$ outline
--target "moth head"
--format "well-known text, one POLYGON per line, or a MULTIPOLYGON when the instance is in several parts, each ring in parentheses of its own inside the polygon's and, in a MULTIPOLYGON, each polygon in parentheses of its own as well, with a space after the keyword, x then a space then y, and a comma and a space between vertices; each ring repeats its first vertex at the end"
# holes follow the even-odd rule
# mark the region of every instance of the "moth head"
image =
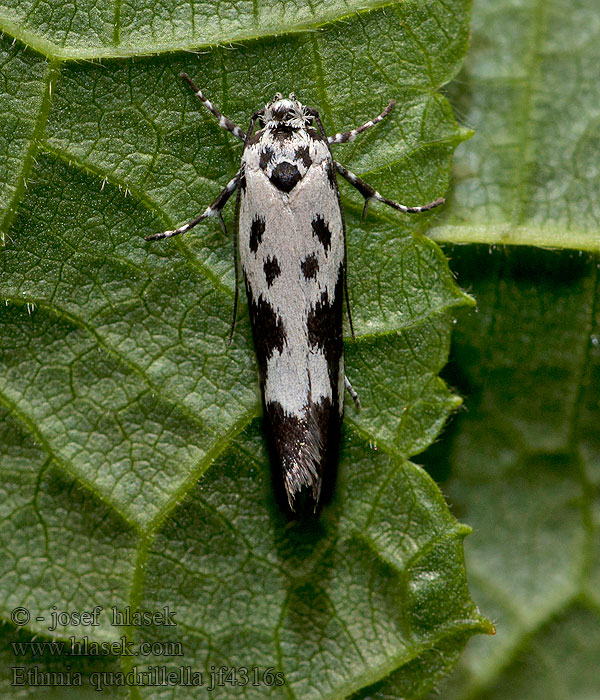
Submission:
POLYGON ((283 98, 281 93, 276 93, 272 101, 267 104, 261 117, 261 121, 263 125, 271 128, 276 128, 279 126, 286 126, 297 129, 305 127, 313 118, 307 114, 307 108, 298 101, 294 93, 291 93, 287 99, 283 98))

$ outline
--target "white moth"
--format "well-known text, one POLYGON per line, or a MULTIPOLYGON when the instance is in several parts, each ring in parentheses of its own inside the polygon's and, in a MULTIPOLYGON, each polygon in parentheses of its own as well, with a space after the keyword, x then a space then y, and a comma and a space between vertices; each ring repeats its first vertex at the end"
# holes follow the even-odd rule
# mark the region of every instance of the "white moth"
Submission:
POLYGON ((337 466, 345 387, 358 406, 360 401, 344 373, 342 326, 343 296, 347 302, 345 226, 335 172, 343 176, 365 197, 365 213, 370 199, 378 200, 402 212, 423 212, 444 203, 443 197, 424 206, 410 207, 389 200, 333 159, 329 146, 349 141, 387 116, 396 102, 392 100, 381 114, 355 129, 327 137, 317 111, 300 103, 293 94, 284 100, 279 92, 263 109, 253 115, 246 134, 216 109, 184 72, 181 76, 222 126, 244 142, 240 170, 201 215, 176 229, 147 237, 147 241, 168 238, 190 230, 206 217, 218 216, 226 234, 221 212, 230 195, 237 189, 234 242, 236 278, 234 321, 237 307, 237 262, 238 250, 245 281, 260 378, 266 427, 270 440, 275 482, 283 485, 291 513, 314 511, 331 497, 337 466), (254 133, 257 122, 261 128, 254 133))

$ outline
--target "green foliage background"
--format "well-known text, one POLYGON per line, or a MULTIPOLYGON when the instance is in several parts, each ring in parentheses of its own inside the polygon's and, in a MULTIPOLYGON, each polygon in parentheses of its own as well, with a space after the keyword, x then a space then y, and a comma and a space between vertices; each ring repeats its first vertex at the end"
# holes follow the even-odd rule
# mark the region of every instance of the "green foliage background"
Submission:
MULTIPOLYGON (((94 689, 11 687, 14 640, 49 640, 89 634, 94 640, 181 641, 185 657, 27 658, 18 662, 44 669, 123 670, 155 664, 273 668, 285 671, 285 687, 228 687, 226 697, 421 698, 453 666, 471 634, 491 630, 468 596, 462 548, 466 527, 454 521, 434 483, 408 459, 428 448, 460 401, 437 376, 447 360, 453 320, 460 314, 446 378, 467 400, 441 439, 419 458, 442 484, 456 515, 476 528, 466 547, 473 599, 496 621, 498 635, 474 640, 443 692, 448 697, 596 698, 600 684, 594 669, 598 641, 598 307, 598 83, 596 74, 599 27, 593 2, 549 3, 475 1, 470 59, 445 91, 461 122, 478 133, 457 151, 452 180, 448 176, 454 149, 469 135, 438 90, 459 71, 469 40, 469 2, 330 2, 324 9, 290 2, 134 2, 53 4, 3 0, 0 4, 1 52, 0 198, 5 246, 0 252, 0 321, 1 617, 6 620, 0 682, 8 697, 96 697, 94 689), (348 406, 337 496, 317 526, 288 526, 273 503, 260 425, 255 369, 246 310, 240 311, 233 347, 226 345, 233 295, 232 250, 215 225, 162 245, 144 243, 143 236, 187 219, 209 202, 236 170, 240 147, 211 120, 176 77, 185 68, 225 112, 241 124, 276 90, 295 91, 304 102, 318 106, 329 131, 344 129, 375 115, 393 95, 399 103, 393 117, 339 152, 339 159, 391 197, 416 205, 452 189, 445 212, 404 219, 375 205, 362 223, 360 198, 342 184, 350 257, 349 287, 358 339, 346 343, 347 368, 366 408, 358 415, 348 406), (35 620, 18 632, 7 620, 20 604, 36 614, 126 605, 156 610, 168 603, 178 616, 178 628, 138 629, 66 627, 52 634, 35 620), (422 234, 447 242, 531 244, 587 250, 586 254, 465 246, 447 249, 460 284, 478 300, 476 310, 459 312, 473 301, 456 287, 441 250, 422 234)), ((211 697, 206 688, 109 688, 110 697, 211 697)))
POLYGON ((599 527, 600 441, 600 257, 600 85, 597 68, 600 57, 600 23, 597 2, 572 0, 568 2, 474 2, 471 46, 464 69, 450 87, 452 103, 463 122, 476 129, 476 136, 458 149, 455 162, 452 204, 432 234, 441 240, 487 244, 445 247, 460 285, 477 298, 477 309, 459 319, 445 376, 465 398, 464 408, 438 443, 422 459, 440 481, 455 514, 475 529, 464 545, 472 596, 496 624, 497 636, 472 640, 455 674, 439 691, 443 698, 587 700, 600 697, 600 542, 599 527), (488 245, 496 243, 548 246, 556 250, 488 245))

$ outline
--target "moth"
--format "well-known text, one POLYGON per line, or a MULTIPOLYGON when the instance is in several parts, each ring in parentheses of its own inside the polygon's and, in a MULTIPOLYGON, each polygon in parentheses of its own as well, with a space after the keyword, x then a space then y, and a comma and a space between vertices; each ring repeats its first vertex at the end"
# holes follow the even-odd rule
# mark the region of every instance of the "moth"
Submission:
POLYGON ((291 514, 314 512, 331 497, 337 466, 345 388, 360 409, 358 397, 344 373, 342 323, 345 297, 350 329, 354 335, 348 300, 347 282, 346 227, 335 173, 341 175, 365 197, 363 216, 372 199, 405 213, 425 212, 445 202, 443 198, 421 206, 406 206, 386 198, 334 159, 330 146, 353 141, 358 135, 384 119, 395 107, 393 99, 377 117, 352 130, 327 136, 317 110, 300 103, 292 92, 286 100, 279 92, 264 108, 253 114, 246 133, 223 115, 193 83, 186 73, 180 74, 208 110, 218 119, 219 125, 244 142, 240 169, 201 215, 175 229, 149 236, 146 240, 166 239, 187 232, 205 219, 216 216, 227 234, 221 211, 236 189, 234 252, 236 285, 231 340, 237 311, 238 291, 238 251, 245 283, 254 343, 258 364, 265 421, 271 449, 275 483, 282 486, 291 514))

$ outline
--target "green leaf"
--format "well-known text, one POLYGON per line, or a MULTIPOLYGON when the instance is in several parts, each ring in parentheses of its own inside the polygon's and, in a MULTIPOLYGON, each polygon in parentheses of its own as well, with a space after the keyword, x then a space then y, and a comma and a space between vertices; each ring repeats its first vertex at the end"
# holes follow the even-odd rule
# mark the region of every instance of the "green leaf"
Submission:
POLYGON ((451 88, 451 100, 478 134, 459 150, 455 167, 456 181, 450 208, 433 234, 442 240, 526 243, 588 249, 597 255, 516 248, 456 247, 448 249, 459 283, 477 298, 477 312, 459 319, 446 379, 465 396, 465 409, 442 437, 422 458, 447 492, 455 514, 474 527, 465 549, 473 598, 495 619, 496 638, 472 641, 454 674, 438 691, 446 700, 586 700, 600 697, 598 662, 600 651, 600 456, 598 434, 600 407, 599 225, 598 166, 600 151, 597 71, 599 27, 596 2, 502 3, 478 0, 474 6, 472 51, 462 74, 451 88))
MULTIPOLYGON (((349 284, 357 339, 346 342, 347 367, 365 407, 359 415, 348 406, 336 497, 317 523, 288 525, 275 505, 262 437, 256 368, 246 307, 241 308, 231 348, 227 344, 234 294, 232 246, 211 223, 171 242, 148 244, 143 238, 193 216, 211 200, 237 169, 241 145, 224 133, 177 77, 185 69, 226 113, 241 124, 277 90, 294 91, 307 103, 318 106, 328 130, 341 130, 372 118, 393 95, 399 102, 393 117, 339 152, 341 160, 389 196, 415 205, 445 193, 453 150, 465 136, 438 88, 456 73, 467 46, 467 0, 375 4, 330 3, 322 14, 295 3, 116 3, 110 9, 82 0, 53 7, 24 2, 1 5, 0 27, 22 41, 0 40, 4 119, 0 126, 0 178, 5 244, 0 253, 0 466, 2 472, 0 580, 2 620, 22 605, 32 617, 20 632, 6 624, 1 681, 6 696, 23 696, 10 668, 81 673, 85 688, 61 686, 60 697, 96 697, 97 673, 188 667, 207 676, 214 665, 284 673, 284 687, 267 681, 226 687, 227 697, 342 698, 393 678, 407 698, 422 696, 455 662, 470 635, 491 629, 467 595, 462 549, 466 529, 452 518, 435 484, 408 459, 428 446, 459 402, 437 375, 446 361, 455 309, 472 301, 456 287, 440 249, 422 235, 437 213, 404 218, 375 206, 363 222, 361 197, 341 185, 348 226, 349 284), (165 642, 181 646, 180 656, 91 655, 80 659, 47 649, 21 655, 15 641, 63 641, 72 636, 94 642, 165 642), (111 625, 110 608, 176 612, 176 626, 111 625), (97 627, 69 622, 49 630, 53 610, 80 612, 104 607, 97 627), (217 42, 236 42, 236 48, 207 48, 217 42)), ((205 697, 205 688, 124 686, 113 676, 100 678, 114 697, 205 697)))
MULTIPOLYGON (((456 672, 440 691, 448 700, 581 699, 600 697, 600 681, 597 673, 600 575, 598 405, 599 352, 598 256, 517 249, 485 249, 456 247, 449 250, 459 283, 478 299, 477 313, 460 320, 447 378, 466 398, 465 411, 423 459, 449 495, 455 514, 475 528, 466 548, 470 585, 479 604, 492 615, 498 632, 492 643, 472 641, 456 672)), ((451 100, 478 134, 460 149, 455 168, 456 182, 449 210, 433 235, 441 240, 503 242, 599 249, 598 157, 600 150, 596 69, 599 41, 596 3, 501 3, 479 0, 474 6, 472 51, 460 79, 451 88, 451 100)))
POLYGON ((436 476, 443 480, 455 513, 474 527, 466 545, 469 581, 476 600, 492 615, 498 632, 494 640, 472 640, 451 683, 440 691, 448 700, 507 700, 511 699, 582 700, 599 696, 600 688, 597 661, 600 650, 600 449, 598 426, 600 422, 600 318, 598 307, 600 284, 600 259, 588 255, 519 249, 490 251, 486 247, 455 247, 451 253, 460 284, 468 285, 478 299, 478 312, 459 319, 448 379, 465 393, 465 409, 442 439, 424 457, 436 476))
POLYGON ((518 244, 600 251, 600 205, 597 194, 600 188, 600 83, 597 76, 600 59, 600 39, 597 0, 499 2, 495 0, 474 0, 470 55, 457 80, 450 87, 450 98, 462 122, 475 130, 475 136, 458 150, 454 170, 454 184, 448 206, 430 234, 437 240, 458 243, 518 244))

